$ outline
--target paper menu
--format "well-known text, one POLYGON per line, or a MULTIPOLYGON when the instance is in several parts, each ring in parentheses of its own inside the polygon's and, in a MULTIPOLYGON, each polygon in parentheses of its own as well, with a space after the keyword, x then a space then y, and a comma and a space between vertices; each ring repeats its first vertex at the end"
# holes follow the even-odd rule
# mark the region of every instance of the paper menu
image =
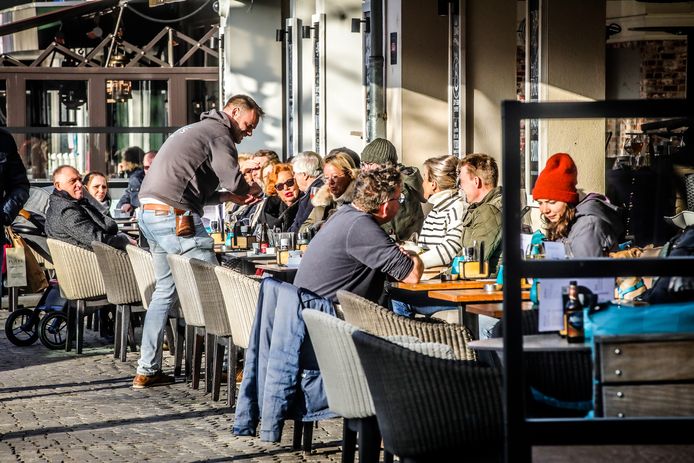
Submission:
POLYGON ((584 286, 592 292, 597 295, 598 303, 610 301, 613 297, 614 287, 614 278, 563 278, 559 279, 539 279, 539 332, 552 331, 557 331, 563 328, 563 307, 562 292, 563 288, 568 287, 570 281, 576 281, 579 286, 584 286))

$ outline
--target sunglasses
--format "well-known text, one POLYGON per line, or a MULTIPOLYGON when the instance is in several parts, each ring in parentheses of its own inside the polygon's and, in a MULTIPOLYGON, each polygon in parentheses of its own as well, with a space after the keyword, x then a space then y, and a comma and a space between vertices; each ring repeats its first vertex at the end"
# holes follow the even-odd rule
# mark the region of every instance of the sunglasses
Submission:
POLYGON ((295 184, 295 180, 292 178, 288 179, 285 183, 279 183, 275 184, 275 189, 278 191, 283 191, 286 185, 287 188, 292 188, 295 184))

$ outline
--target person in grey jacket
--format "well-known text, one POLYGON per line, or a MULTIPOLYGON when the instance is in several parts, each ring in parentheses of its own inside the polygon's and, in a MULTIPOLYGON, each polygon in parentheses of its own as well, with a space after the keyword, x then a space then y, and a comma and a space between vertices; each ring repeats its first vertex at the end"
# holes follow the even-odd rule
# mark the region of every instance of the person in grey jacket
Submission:
POLYGON ((173 382, 173 378, 162 373, 162 342, 169 311, 177 300, 176 290, 167 258, 168 254, 181 255, 217 264, 212 238, 208 236, 201 219, 205 205, 231 201, 238 204, 249 204, 257 201, 261 193, 259 185, 248 185, 239 164, 236 145, 252 134, 264 112, 253 99, 245 95, 237 95, 230 98, 222 110, 213 110, 202 114, 200 121, 177 130, 163 144, 142 184, 139 195, 142 212, 138 219, 142 234, 148 241, 152 254, 156 284, 143 326, 141 354, 132 388, 139 389, 173 382), (187 227, 176 227, 181 223, 187 223, 187 227), (220 186, 228 191, 216 191, 220 186))
POLYGON ((132 214, 134 209, 140 206, 139 197, 139 193, 144 177, 147 173, 158 151, 149 151, 144 155, 142 163, 142 169, 138 169, 129 176, 128 181, 128 186, 121 197, 116 206, 116 208, 120 209, 122 212, 132 214))
POLYGON ((624 232, 624 225, 618 212, 618 208, 610 203, 604 196, 591 192, 580 203, 577 188, 577 167, 568 153, 556 153, 548 159, 546 166, 540 174, 533 190, 533 197, 539 204, 542 219, 545 225, 545 235, 549 241, 563 241, 569 244, 573 257, 602 257, 616 245, 619 237, 624 232))
POLYGON ((48 236, 90 250, 92 241, 98 241, 120 249, 125 249, 126 244, 136 244, 127 234, 119 233, 116 222, 95 206, 86 196, 79 172, 71 166, 64 165, 57 168, 53 174, 54 190, 49 199, 49 205, 46 215, 45 229, 48 236))

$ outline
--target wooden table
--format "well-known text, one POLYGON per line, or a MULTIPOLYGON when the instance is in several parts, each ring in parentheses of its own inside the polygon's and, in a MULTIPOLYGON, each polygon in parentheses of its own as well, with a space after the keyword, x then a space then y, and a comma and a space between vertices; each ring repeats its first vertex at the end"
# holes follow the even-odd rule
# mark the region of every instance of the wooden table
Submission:
POLYGON ((246 251, 230 250, 232 251, 221 251, 221 246, 215 246, 215 252, 219 255, 221 263, 246 275, 255 275, 256 264, 266 264, 273 263, 276 259, 275 254, 268 255, 266 254, 252 254, 248 255, 246 251))
POLYGON ((400 282, 392 283, 392 286, 395 288, 412 291, 429 291, 438 290, 461 289, 483 289, 485 284, 493 284, 497 281, 493 279, 482 279, 478 280, 464 280, 448 281, 432 280, 422 281, 418 283, 404 283, 400 282))
MULTIPOLYGON (((479 326, 478 313, 466 310, 466 305, 471 304, 487 303, 494 302, 496 303, 503 302, 503 291, 486 291, 482 289, 460 289, 456 290, 451 289, 447 290, 436 290, 428 291, 428 297, 434 299, 458 303, 459 318, 459 322, 469 328, 474 339, 479 338, 479 326)), ((530 299, 529 291, 522 291, 522 300, 527 301, 530 299)))
POLYGON ((289 267, 285 265, 270 264, 266 263, 262 263, 260 264, 256 264, 256 269, 260 269, 271 274, 276 280, 284 281, 289 283, 293 283, 294 279, 298 270, 298 267, 289 267))
MULTIPOLYGON (((526 335, 523 336, 523 350, 530 352, 570 351, 586 351, 590 350, 590 345, 585 343, 570 343, 564 338, 555 333, 544 333, 546 334, 526 335)), ((476 350, 495 351, 503 351, 503 338, 493 338, 491 339, 476 340, 468 343, 469 347, 476 350)))

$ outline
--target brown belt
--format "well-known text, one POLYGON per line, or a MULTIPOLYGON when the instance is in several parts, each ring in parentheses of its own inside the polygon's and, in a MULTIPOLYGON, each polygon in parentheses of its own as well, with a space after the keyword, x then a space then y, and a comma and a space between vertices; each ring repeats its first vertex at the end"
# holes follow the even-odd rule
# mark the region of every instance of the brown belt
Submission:
POLYGON ((172 210, 175 215, 184 215, 187 211, 181 209, 177 209, 167 205, 161 204, 150 203, 148 204, 143 204, 142 206, 143 210, 150 210, 162 212, 167 212, 171 214, 172 210))

